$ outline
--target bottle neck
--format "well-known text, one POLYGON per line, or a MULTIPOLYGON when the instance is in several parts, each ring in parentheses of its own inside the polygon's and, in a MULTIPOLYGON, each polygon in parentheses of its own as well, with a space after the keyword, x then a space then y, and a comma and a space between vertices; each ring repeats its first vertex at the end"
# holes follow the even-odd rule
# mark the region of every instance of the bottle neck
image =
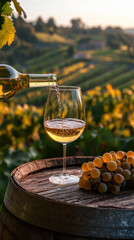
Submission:
POLYGON ((56 74, 28 74, 29 78, 29 87, 45 87, 56 86, 57 84, 57 79, 56 74))

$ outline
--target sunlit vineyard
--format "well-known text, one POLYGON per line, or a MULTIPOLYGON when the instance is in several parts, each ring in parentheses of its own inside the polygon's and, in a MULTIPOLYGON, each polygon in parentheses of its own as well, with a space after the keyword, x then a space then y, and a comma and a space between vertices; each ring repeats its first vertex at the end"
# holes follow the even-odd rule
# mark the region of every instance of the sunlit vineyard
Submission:
MULTIPOLYGON (((67 155, 81 154, 86 155, 100 155, 107 151, 114 150, 116 151, 120 149, 127 151, 128 150, 134 150, 134 135, 133 131, 134 125, 134 86, 128 89, 118 90, 120 89, 114 89, 111 84, 107 84, 105 90, 98 86, 91 90, 86 91, 84 95, 85 105, 86 107, 87 123, 86 129, 80 139, 68 145, 67 155)), ((49 158, 63 155, 61 145, 51 140, 47 135, 43 127, 43 116, 44 108, 25 104, 21 105, 11 102, 1 102, 0 107, 0 179, 1 197, 0 201, 2 201, 8 178, 9 175, 12 169, 23 163, 34 159, 49 158)), ((40 90, 37 94, 40 95, 40 90)))

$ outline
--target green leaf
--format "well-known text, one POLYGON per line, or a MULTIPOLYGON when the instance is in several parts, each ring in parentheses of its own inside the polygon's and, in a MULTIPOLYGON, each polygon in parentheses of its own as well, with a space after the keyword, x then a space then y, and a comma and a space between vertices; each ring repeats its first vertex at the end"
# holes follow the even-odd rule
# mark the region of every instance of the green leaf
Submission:
POLYGON ((12 12, 13 9, 10 7, 12 5, 8 2, 6 2, 2 7, 2 15, 4 15, 11 16, 12 12))
MULTIPOLYGON (((1 0, 0 3, 0 10, 2 6, 7 2, 11 2, 11 0, 1 0)), ((1 14, 1 10, 0 12, 1 14)))

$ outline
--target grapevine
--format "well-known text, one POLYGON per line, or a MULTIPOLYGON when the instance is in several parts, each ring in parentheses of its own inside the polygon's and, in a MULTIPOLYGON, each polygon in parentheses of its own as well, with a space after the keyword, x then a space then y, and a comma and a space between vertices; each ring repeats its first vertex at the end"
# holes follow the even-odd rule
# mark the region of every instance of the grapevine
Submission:
POLYGON ((13 2, 15 8, 19 15, 23 15, 26 19, 26 14, 22 8, 17 0, 2 0, 0 3, 0 48, 2 48, 6 43, 10 46, 14 39, 15 35, 15 28, 12 21, 12 17, 11 19, 13 9, 11 7, 11 2, 13 2))
POLYGON ((104 153, 102 157, 100 156, 96 157, 92 162, 83 163, 82 166, 82 170, 83 172, 78 184, 80 188, 84 189, 85 190, 96 190, 100 193, 103 193, 110 192, 114 194, 118 194, 119 192, 127 187, 133 187, 134 185, 134 153, 133 151, 129 151, 126 153, 122 151, 118 151, 117 153, 113 152, 108 153, 104 153))

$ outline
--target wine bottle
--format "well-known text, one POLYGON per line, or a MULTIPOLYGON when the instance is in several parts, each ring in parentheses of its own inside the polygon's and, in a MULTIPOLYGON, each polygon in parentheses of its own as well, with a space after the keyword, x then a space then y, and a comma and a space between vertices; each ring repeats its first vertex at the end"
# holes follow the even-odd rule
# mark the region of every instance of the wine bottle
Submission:
POLYGON ((14 95, 21 89, 33 87, 44 87, 55 86, 57 85, 57 81, 56 74, 29 74, 21 73, 16 70, 12 67, 8 65, 2 64, 0 64, 0 99, 6 99, 11 97, 14 95))

